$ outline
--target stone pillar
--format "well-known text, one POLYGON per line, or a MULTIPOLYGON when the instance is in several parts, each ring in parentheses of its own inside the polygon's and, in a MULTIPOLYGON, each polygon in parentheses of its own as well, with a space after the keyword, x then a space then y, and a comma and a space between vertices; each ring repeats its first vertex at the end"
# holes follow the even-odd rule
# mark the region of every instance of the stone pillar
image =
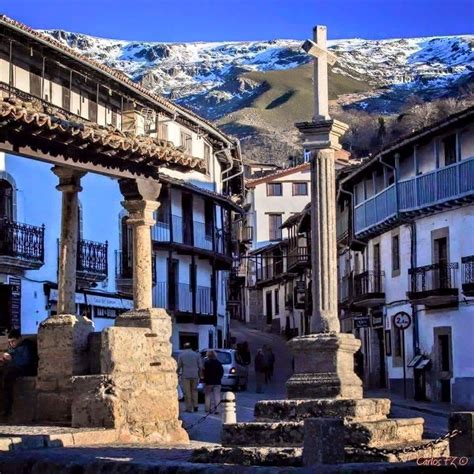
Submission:
POLYGON ((165 443, 187 442, 189 439, 179 420, 179 408, 177 392, 177 364, 171 355, 172 351, 170 340, 172 332, 171 317, 164 308, 152 308, 152 245, 150 228, 154 224, 153 213, 159 206, 158 199, 161 187, 157 181, 140 179, 132 180, 119 180, 121 191, 125 198, 123 204, 129 213, 129 222, 133 227, 133 267, 134 309, 121 315, 116 319, 114 327, 107 328, 102 332, 101 347, 101 376, 92 376, 85 382, 79 376, 75 380, 77 388, 73 406, 73 427, 97 426, 98 419, 102 426, 115 428, 119 440, 125 442, 142 442, 165 443))
POLYGON ((311 252, 312 286, 312 303, 313 309, 310 327, 312 333, 340 332, 340 325, 338 316, 337 273, 336 215, 335 170, 335 152, 331 149, 314 151, 311 166, 311 252))
POLYGON ((338 301, 337 288, 337 252, 336 231, 335 150, 340 149, 339 138, 347 129, 346 125, 335 120, 321 120, 297 125, 303 136, 303 147, 312 152, 311 225, 312 297, 313 311, 311 321, 311 335, 295 338, 289 342, 295 361, 295 374, 286 382, 288 398, 351 398, 358 399, 362 398, 362 383, 354 371, 353 355, 360 346, 360 342, 351 334, 341 334, 337 306, 338 301))
POLYGON ((59 178, 58 190, 62 192, 62 207, 59 266, 57 314, 48 318, 40 324, 38 332, 38 345, 39 361, 37 382, 38 398, 37 414, 40 421, 55 422, 69 422, 71 418, 72 390, 72 376, 86 374, 88 370, 87 348, 89 335, 93 330, 92 322, 86 318, 75 314, 76 267, 77 259, 78 227, 78 194, 81 190, 80 180, 84 173, 72 169, 55 166, 52 170, 59 178))

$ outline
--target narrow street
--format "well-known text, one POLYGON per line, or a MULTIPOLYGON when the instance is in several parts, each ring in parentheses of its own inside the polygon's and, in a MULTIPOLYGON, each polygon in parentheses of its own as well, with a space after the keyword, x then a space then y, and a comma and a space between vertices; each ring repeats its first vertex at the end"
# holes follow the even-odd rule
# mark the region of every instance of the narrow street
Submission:
MULTIPOLYGON (((286 397, 285 383, 292 373, 292 357, 288 349, 284 338, 276 334, 263 332, 259 330, 250 328, 237 321, 231 321, 231 334, 239 342, 248 341, 252 357, 252 362, 249 368, 249 386, 247 391, 236 393, 237 405, 237 418, 238 422, 250 421, 254 419, 253 413, 255 403, 260 400, 271 399, 280 399, 286 397), (255 389, 255 377, 253 361, 256 351, 265 344, 272 346, 276 359, 274 376, 272 382, 267 385, 263 394, 256 394, 255 389)), ((181 417, 186 428, 193 425, 191 429, 187 428, 192 440, 219 443, 220 439, 221 415, 210 415, 200 423, 196 424, 204 415, 204 406, 200 404, 199 413, 184 413, 184 407, 181 402, 181 417)), ((425 437, 430 438, 436 437, 447 432, 447 416, 437 415, 416 410, 402 406, 392 406, 391 417, 398 418, 424 417, 425 421, 425 437)), ((403 405, 406 403, 398 398, 394 399, 394 403, 403 405)), ((382 396, 377 392, 373 394, 369 391, 364 396, 382 396)), ((409 405, 415 405, 416 402, 411 401, 409 405)))

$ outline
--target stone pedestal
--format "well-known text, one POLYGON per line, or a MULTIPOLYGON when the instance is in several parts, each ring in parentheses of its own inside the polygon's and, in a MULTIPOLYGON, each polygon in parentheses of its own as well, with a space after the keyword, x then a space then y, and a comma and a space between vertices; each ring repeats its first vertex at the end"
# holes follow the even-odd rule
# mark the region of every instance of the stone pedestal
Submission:
POLYGON ((73 427, 97 426, 98 419, 103 427, 116 428, 118 439, 123 442, 177 443, 190 441, 178 418, 179 410, 177 394, 177 363, 171 356, 171 318, 165 310, 155 308, 142 311, 136 310, 126 313, 117 319, 117 325, 103 331, 101 353, 101 375, 74 378, 75 394, 72 410, 73 427))
POLYGON ((360 346, 360 342, 352 334, 323 333, 297 337, 288 342, 295 359, 295 372, 286 383, 288 398, 293 399, 342 398, 359 399, 363 398, 362 382, 354 371, 354 354, 360 346))
POLYGON ((37 390, 37 416, 39 421, 56 422, 71 422, 71 408, 73 396, 72 383, 72 377, 88 373, 89 361, 87 354, 89 334, 93 331, 93 324, 89 319, 67 314, 63 314, 48 318, 40 324, 38 332, 38 347, 39 359, 38 374, 36 386, 37 390))

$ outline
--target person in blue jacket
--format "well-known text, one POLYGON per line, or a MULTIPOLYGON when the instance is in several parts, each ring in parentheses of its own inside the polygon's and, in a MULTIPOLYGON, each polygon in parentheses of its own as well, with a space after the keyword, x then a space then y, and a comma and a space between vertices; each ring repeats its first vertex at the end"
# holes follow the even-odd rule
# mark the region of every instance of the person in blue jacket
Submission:
POLYGON ((33 362, 33 356, 30 345, 23 339, 18 329, 11 329, 8 334, 8 351, 0 355, 0 378, 3 402, 3 416, 8 416, 11 412, 13 401, 13 389, 14 383, 17 378, 28 374, 33 362))

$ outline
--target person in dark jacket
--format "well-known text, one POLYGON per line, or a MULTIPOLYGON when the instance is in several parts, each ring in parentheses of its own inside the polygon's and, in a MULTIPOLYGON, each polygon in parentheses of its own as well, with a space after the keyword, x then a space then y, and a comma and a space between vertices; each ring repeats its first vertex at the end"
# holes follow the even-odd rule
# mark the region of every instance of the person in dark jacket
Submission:
POLYGON ((209 350, 206 355, 203 370, 203 378, 205 386, 204 390, 205 392, 205 408, 207 413, 217 413, 217 406, 219 405, 221 397, 221 383, 224 372, 222 364, 217 358, 215 351, 209 350))
POLYGON ((13 401, 13 389, 14 383, 17 378, 28 374, 31 368, 33 361, 31 350, 29 345, 23 339, 19 330, 13 328, 8 334, 8 351, 0 355, 0 377, 1 387, 3 394, 3 415, 8 416, 11 412, 13 401))
POLYGON ((251 361, 251 355, 247 341, 246 341, 241 344, 240 353, 242 361, 243 361, 244 365, 250 365, 251 361))
POLYGON ((256 378, 256 393, 263 393, 263 386, 265 379, 266 368, 265 361, 265 357, 262 349, 259 349, 255 357, 254 363, 256 378))
POLYGON ((264 359, 265 363, 265 383, 269 383, 271 380, 273 376, 275 360, 275 356, 274 355, 271 347, 265 345, 263 348, 264 359))

